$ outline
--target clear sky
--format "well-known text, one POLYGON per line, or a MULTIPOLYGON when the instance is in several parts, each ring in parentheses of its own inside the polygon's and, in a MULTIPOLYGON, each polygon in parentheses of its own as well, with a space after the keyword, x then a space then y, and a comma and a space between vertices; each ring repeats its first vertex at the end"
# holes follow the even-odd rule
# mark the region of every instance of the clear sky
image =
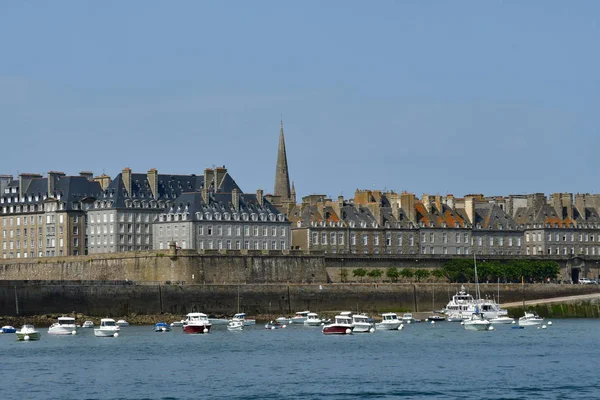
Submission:
POLYGON ((300 197, 312 193, 351 197, 356 189, 407 190, 416 194, 481 193, 488 195, 565 192, 599 193, 600 99, 600 1, 212 1, 6 1, 0 3, 0 173, 63 171, 73 175, 84 169, 116 176, 125 166, 142 173, 153 167, 164 173, 202 173, 205 167, 225 165, 244 191, 273 190, 280 118, 283 114, 290 174, 300 197))

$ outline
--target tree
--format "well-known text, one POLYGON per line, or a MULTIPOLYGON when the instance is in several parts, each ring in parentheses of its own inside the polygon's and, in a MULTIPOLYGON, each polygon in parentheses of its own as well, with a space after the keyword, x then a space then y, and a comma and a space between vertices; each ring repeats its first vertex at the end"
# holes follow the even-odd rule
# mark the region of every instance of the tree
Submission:
POLYGON ((418 269, 414 272, 414 276, 416 277, 418 283, 421 279, 426 279, 430 276, 430 272, 428 270, 422 269, 418 269))
POLYGON ((354 277, 359 277, 361 282, 362 282, 362 278, 367 275, 367 270, 363 268, 359 268, 352 271, 354 277))
POLYGON ((400 276, 400 273, 396 267, 391 267, 387 269, 386 275, 389 279, 390 278, 391 281, 395 283, 397 282, 400 276))
POLYGON ((375 281, 383 275, 383 272, 379 269, 374 269, 370 271, 369 271, 367 275, 372 278, 373 278, 373 281, 375 281))
POLYGON ((414 275, 413 271, 411 269, 407 268, 403 268, 400 272, 400 276, 406 279, 409 279, 413 277, 414 275))
POLYGON ((340 272, 340 279, 342 283, 346 282, 348 278, 348 270, 344 268, 342 268, 340 272))
POLYGON ((437 279, 445 278, 445 276, 443 268, 437 268, 432 271, 431 272, 431 276, 432 276, 437 279))

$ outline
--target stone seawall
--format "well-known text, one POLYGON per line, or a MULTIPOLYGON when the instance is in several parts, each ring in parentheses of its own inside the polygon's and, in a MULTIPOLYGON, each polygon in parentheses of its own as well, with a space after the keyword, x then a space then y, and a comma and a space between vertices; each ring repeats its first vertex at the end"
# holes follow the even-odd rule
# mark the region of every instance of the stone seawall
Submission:
MULTIPOLYGON (((287 314, 306 309, 317 312, 348 310, 358 310, 374 314, 386 311, 426 311, 443 307, 460 286, 453 284, 301 284, 267 284, 217 285, 146 283, 91 281, 0 281, 0 315, 32 315, 75 312, 95 316, 121 316, 131 314, 155 314, 166 313, 182 315, 192 311, 230 315, 237 311, 238 293, 240 310, 252 314, 287 314)), ((500 298, 502 302, 521 301, 524 295, 526 300, 595 293, 599 290, 598 285, 565 285, 551 284, 525 285, 524 289, 518 284, 500 285, 500 298)), ((485 284, 480 287, 483 298, 497 296, 497 285, 485 284)), ((467 287, 473 293, 474 285, 467 287)))

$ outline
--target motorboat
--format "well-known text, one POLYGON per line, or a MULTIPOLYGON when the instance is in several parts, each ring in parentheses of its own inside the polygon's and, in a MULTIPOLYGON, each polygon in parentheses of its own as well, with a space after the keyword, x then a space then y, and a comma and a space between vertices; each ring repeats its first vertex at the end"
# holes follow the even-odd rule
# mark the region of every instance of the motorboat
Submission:
POLYGON ((273 321, 268 322, 270 323, 265 324, 265 329, 270 330, 286 328, 287 326, 287 325, 278 321, 273 322, 273 321))
POLYGON ((406 324, 414 323, 415 321, 415 320, 412 313, 404 313, 402 317, 402 323, 408 323, 406 324))
POLYGON ((482 331, 490 330, 491 322, 484 318, 483 313, 473 313, 469 319, 463 321, 464 330, 482 331))
POLYGON ((452 312, 447 314, 446 321, 451 322, 462 322, 466 319, 468 319, 468 317, 466 313, 465 312, 464 316, 462 312, 452 312))
POLYGON ((459 291, 454 295, 443 310, 445 314, 454 314, 461 313, 465 315, 469 318, 472 313, 483 313, 485 318, 491 319, 500 316, 507 316, 507 310, 503 309, 492 299, 483 299, 479 298, 475 299, 471 294, 467 293, 464 284, 459 291))
POLYGON ((116 322, 116 324, 120 327, 125 327, 129 326, 129 323, 125 320, 121 319, 116 322))
POLYGON ((26 324, 22 326, 21 330, 15 332, 19 341, 28 341, 33 340, 31 341, 39 340, 41 335, 39 331, 35 329, 34 325, 28 324, 26 324))
POLYGON ((0 333, 16 333, 16 328, 15 328, 12 326, 2 326, 4 327, 0 328, 0 333))
MULTIPOLYGON (((182 320, 180 321, 175 321, 170 324, 171 327, 183 327, 184 323, 184 321, 182 320)), ((210 322, 210 319, 209 320, 210 322)))
POLYGON ((498 316, 498 317, 490 319, 489 321, 493 324, 513 324, 515 323, 514 319, 507 316, 498 316))
POLYGON ((279 316, 275 321, 280 324, 291 324, 291 317, 287 317, 279 316))
POLYGON ((544 319, 538 316, 537 314, 529 312, 525 312, 523 317, 520 317, 518 321, 519 326, 530 326, 539 325, 543 323, 544 319))
POLYGON ((101 319, 99 328, 94 328, 94 335, 97 337, 119 337, 120 328, 117 324, 114 319, 106 318, 101 319))
POLYGON ((244 321, 240 320, 233 320, 228 323, 227 328, 228 331, 242 331, 244 326, 244 321))
POLYGON ((300 311, 302 312, 297 312, 295 316, 290 319, 290 323, 295 324, 303 324, 306 320, 310 311, 300 311))
POLYGON ((352 324, 354 328, 352 333, 373 333, 375 330, 374 323, 369 322, 369 316, 362 314, 352 314, 351 319, 352 317, 352 324))
POLYGON ((83 323, 82 328, 93 328, 94 326, 94 325, 93 321, 88 320, 83 323))
MULTIPOLYGON (((225 318, 223 318, 209 317, 208 320, 211 325, 228 325, 230 321, 229 319, 225 318)), ((185 321, 182 321, 182 325, 181 326, 185 325, 185 321)))
POLYGON ((171 326, 168 324, 164 322, 159 322, 155 324, 153 329, 155 333, 156 332, 164 332, 171 331, 171 326))
POLYGON ((209 333, 211 326, 212 326, 208 319, 208 316, 203 313, 196 312, 187 314, 187 318, 184 325, 183 330, 184 333, 194 334, 209 333))
POLYGON ((256 320, 254 319, 247 319, 245 313, 235 313, 231 321, 238 321, 242 322, 244 326, 254 325, 256 324, 256 320))
POLYGON ((307 314, 307 318, 304 322, 305 327, 306 326, 321 326, 324 322, 321 318, 320 319, 317 313, 310 312, 312 313, 307 314))
POLYGON ((402 321, 398 317, 396 313, 382 313, 382 321, 375 324, 377 330, 400 330, 403 328, 402 321))
POLYGON ((429 316, 426 319, 426 321, 431 322, 438 322, 445 321, 446 319, 445 317, 441 315, 434 314, 429 316))
POLYGON ((75 318, 71 317, 58 317, 58 320, 50 326, 48 330, 48 334, 55 335, 71 335, 77 333, 77 327, 76 323, 75 318))
POLYGON ((322 331, 323 334, 352 334, 354 328, 351 317, 344 315, 337 315, 332 323, 323 326, 322 331))

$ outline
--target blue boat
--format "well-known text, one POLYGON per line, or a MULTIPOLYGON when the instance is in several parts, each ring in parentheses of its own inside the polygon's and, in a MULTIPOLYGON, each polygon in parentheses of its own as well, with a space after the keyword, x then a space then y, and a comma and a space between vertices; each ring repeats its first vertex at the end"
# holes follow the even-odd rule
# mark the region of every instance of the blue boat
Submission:
POLYGON ((15 328, 12 326, 2 326, 4 327, 0 328, 0 333, 16 333, 16 328, 15 328))
POLYGON ((155 332, 162 332, 171 331, 171 329, 170 325, 164 322, 159 322, 155 324, 154 328, 153 328, 155 332))

